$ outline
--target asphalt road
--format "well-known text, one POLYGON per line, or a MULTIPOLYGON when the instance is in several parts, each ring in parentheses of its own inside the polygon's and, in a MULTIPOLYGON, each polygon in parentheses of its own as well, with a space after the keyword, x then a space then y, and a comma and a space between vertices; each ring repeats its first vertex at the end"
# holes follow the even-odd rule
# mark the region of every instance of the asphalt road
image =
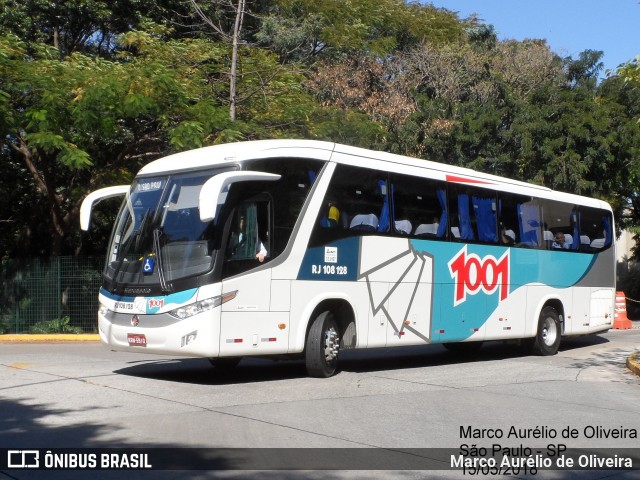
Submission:
MULTIPOLYGON (((380 455, 399 449, 451 448, 458 452, 462 445, 517 447, 544 449, 550 444, 561 444, 573 449, 637 448, 640 444, 632 431, 640 431, 640 378, 627 371, 624 362, 629 353, 640 350, 640 329, 563 340, 560 353, 552 357, 525 356, 517 346, 491 342, 471 357, 455 355, 438 346, 341 352, 340 373, 329 379, 308 379, 302 362, 246 359, 231 373, 218 372, 205 360, 113 352, 96 343, 0 344, 0 449, 154 448, 364 448, 380 455), (463 431, 490 429, 502 432, 503 438, 464 438, 463 431), (543 433, 540 438, 521 438, 534 433, 537 426, 543 433), (563 438, 564 429, 572 430, 574 438, 563 438), (519 434, 506 438, 513 427, 519 434)), ((465 478, 461 472, 400 470, 371 472, 330 470, 309 472, 260 472, 260 478, 465 478)), ((244 478, 258 475, 254 472, 233 471, 149 472, 102 471, 91 472, 91 478, 244 478)), ((595 478, 640 478, 640 471, 608 472, 539 471, 537 475, 515 475, 507 478, 595 478)), ((63 478, 89 478, 89 472, 9 469, 0 472, 0 479, 63 478)), ((321 462, 332 459, 331 451, 320 451, 321 462)), ((291 449, 294 457, 305 452, 291 449)), ((368 452, 362 462, 372 461, 368 452)))

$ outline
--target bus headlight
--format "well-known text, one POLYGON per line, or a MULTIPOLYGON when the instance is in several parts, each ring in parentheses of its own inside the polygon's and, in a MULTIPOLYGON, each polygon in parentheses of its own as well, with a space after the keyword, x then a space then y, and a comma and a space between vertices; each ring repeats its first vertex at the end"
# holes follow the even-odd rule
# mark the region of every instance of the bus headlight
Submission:
POLYGON ((99 309, 98 314, 104 317, 111 311, 106 306, 101 303, 99 303, 99 309))
POLYGON ((213 309, 231 300, 236 297, 238 291, 235 291, 205 299, 183 307, 178 308, 168 312, 167 313, 172 316, 179 319, 185 319, 197 314, 213 309))

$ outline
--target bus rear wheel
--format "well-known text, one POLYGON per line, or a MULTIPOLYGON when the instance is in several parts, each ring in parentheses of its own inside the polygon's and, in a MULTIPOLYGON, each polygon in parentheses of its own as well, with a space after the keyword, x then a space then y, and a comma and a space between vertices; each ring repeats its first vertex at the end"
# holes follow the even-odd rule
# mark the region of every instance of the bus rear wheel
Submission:
POLYGON ((307 372, 309 376, 321 378, 327 378, 333 375, 336 371, 340 342, 338 327, 332 312, 326 311, 317 316, 313 321, 307 338, 305 352, 305 360, 307 372))
POLYGON ((546 306, 542 310, 540 314, 537 333, 533 340, 532 346, 532 350, 534 354, 545 356, 554 355, 557 353, 561 338, 561 332, 559 315, 555 308, 550 306, 546 306))

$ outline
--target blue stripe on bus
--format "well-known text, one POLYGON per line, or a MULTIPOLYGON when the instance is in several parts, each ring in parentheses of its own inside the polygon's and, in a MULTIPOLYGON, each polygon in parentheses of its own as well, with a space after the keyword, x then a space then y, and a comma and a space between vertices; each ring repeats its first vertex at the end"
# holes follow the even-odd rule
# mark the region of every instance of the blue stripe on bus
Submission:
MULTIPOLYGON (((586 276, 598 258, 596 254, 522 248, 518 248, 415 239, 409 241, 416 251, 430 255, 433 259, 433 281, 437 285, 433 297, 431 339, 438 341, 459 341, 470 337, 475 329, 480 329, 498 307, 501 301, 506 301, 511 294, 523 286, 537 284, 562 289, 572 287, 586 276), (459 287, 449 265, 456 259, 472 271, 468 280, 472 287, 477 287, 475 292, 462 288, 463 299, 456 301, 456 295, 460 294, 459 287), (495 286, 492 277, 501 274, 505 257, 508 262, 508 284, 502 289, 503 277, 495 286), (485 283, 478 276, 478 267, 486 274, 485 283)), ((354 281, 358 280, 360 237, 349 237, 318 247, 308 249, 301 265, 298 275, 298 280, 354 281)), ((389 278, 390 284, 401 280, 389 278)), ((389 238, 390 242, 400 240, 389 238)))
MULTIPOLYGON (((469 283, 477 284, 476 267, 491 257, 496 260, 502 257, 508 249, 504 247, 421 240, 411 240, 415 250, 428 253, 434 256, 434 281, 437 287, 434 297, 432 317, 432 334, 444 330, 445 333, 439 336, 439 341, 459 341, 470 337, 474 329, 480 329, 497 308, 501 300, 499 289, 491 293, 485 293, 481 285, 476 293, 466 294, 460 304, 455 302, 457 285, 449 267, 449 262, 458 256, 466 246, 467 258, 474 256, 474 279, 469 283)), ((521 287, 533 284, 540 284, 556 288, 568 288, 574 285, 587 274, 595 262, 595 254, 521 248, 511 248, 509 252, 509 263, 508 296, 521 287)), ((525 304, 521 308, 524 313, 525 304)))
POLYGON ((191 300, 196 294, 198 290, 197 288, 182 291, 163 296, 142 296, 136 297, 116 295, 109 292, 102 287, 99 292, 104 296, 112 300, 120 302, 135 302, 136 298, 144 298, 146 313, 149 314, 156 313, 163 305, 175 304, 177 307, 191 300), (152 301, 157 300, 157 302, 152 301))
POLYGON ((359 260, 359 250, 360 248, 359 237, 352 237, 332 242, 323 246, 308 249, 305 255, 298 274, 298 280, 351 281, 357 280, 359 260))

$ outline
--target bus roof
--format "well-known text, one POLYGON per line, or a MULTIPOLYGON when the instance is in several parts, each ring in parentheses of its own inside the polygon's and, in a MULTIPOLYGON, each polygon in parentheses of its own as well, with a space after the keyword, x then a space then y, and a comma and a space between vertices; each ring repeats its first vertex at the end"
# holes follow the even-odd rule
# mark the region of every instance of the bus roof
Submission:
POLYGON ((384 163, 384 170, 401 172, 404 168, 419 169, 424 171, 425 176, 440 178, 449 182, 457 183, 480 184, 484 187, 496 190, 506 189, 511 192, 529 195, 609 209, 611 207, 605 202, 591 198, 553 190, 547 187, 451 165, 379 151, 371 150, 323 141, 287 139, 283 140, 266 140, 248 141, 209 146, 177 153, 159 159, 145 165, 137 175, 146 176, 201 169, 215 165, 233 164, 252 159, 280 158, 284 157, 295 158, 312 158, 339 163, 359 163, 356 159, 371 160, 384 163))

